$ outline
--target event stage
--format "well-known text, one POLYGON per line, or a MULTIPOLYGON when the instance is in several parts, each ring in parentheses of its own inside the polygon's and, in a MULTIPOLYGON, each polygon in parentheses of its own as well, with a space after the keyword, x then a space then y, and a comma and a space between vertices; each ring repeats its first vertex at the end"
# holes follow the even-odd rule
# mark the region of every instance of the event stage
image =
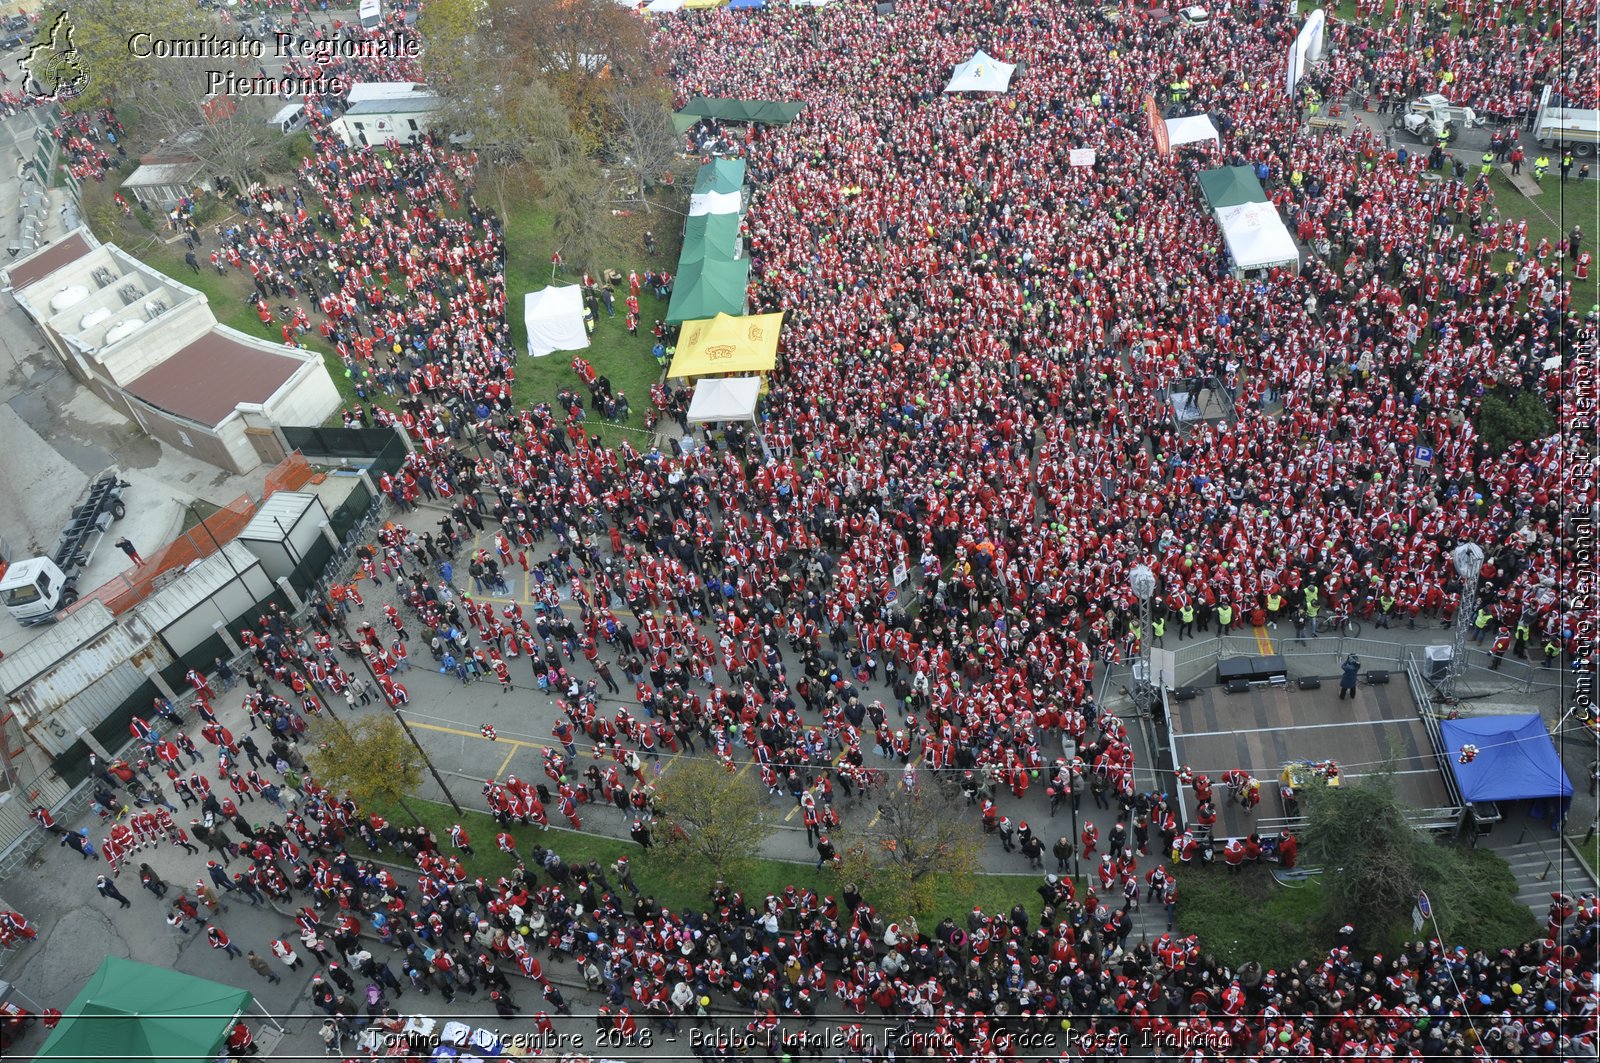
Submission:
MULTIPOLYGON (((1403 673, 1386 685, 1359 686, 1355 700, 1339 701, 1337 680, 1325 681, 1321 689, 1301 690, 1293 685, 1257 684, 1244 693, 1229 694, 1222 685, 1204 686, 1193 700, 1178 701, 1169 697, 1171 742, 1176 764, 1208 775, 1214 784, 1213 799, 1219 813, 1214 835, 1219 839, 1251 833, 1258 821, 1280 821, 1285 814, 1278 787, 1283 766, 1292 760, 1335 761, 1345 780, 1353 781, 1374 772, 1383 761, 1393 755, 1397 793, 1406 804, 1418 810, 1453 809, 1458 804, 1440 769, 1436 743, 1410 695, 1403 673), (1248 815, 1220 784, 1220 775, 1233 768, 1242 768, 1262 782, 1262 802, 1248 815)), ((1185 822, 1191 820, 1195 805, 1192 789, 1182 788, 1185 822)))

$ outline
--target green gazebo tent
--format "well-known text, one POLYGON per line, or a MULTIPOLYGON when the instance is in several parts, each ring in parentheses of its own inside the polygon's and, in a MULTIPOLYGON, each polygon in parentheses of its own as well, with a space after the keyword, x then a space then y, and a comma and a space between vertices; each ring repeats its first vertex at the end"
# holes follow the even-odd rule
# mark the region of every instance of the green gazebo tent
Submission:
POLYGON ((665 321, 671 325, 690 320, 715 317, 719 313, 742 315, 745 311, 750 264, 748 257, 731 262, 708 258, 680 271, 675 280, 665 321))
POLYGON ((691 99, 678 113, 698 117, 712 117, 727 121, 744 122, 760 122, 769 125, 783 125, 792 121, 804 107, 804 103, 794 102, 710 98, 699 96, 691 99))
POLYGON ((37 1054, 36 1060, 69 1063, 105 1063, 109 1060, 135 1059, 145 1063, 209 1063, 217 1057, 234 1022, 253 1002, 251 992, 161 968, 113 956, 107 957, 65 1013, 64 1017, 37 1054))
POLYGON ((699 167, 693 192, 698 193, 737 193, 742 190, 746 171, 745 161, 736 159, 717 158, 699 167))
POLYGON ((1231 166, 1203 172, 1198 175, 1198 179, 1209 205, 1213 211, 1249 203, 1268 203, 1268 198, 1253 171, 1247 166, 1231 166))
POLYGON ((739 252, 741 219, 737 214, 708 215, 689 217, 685 225, 683 248, 679 264, 679 273, 687 272, 694 264, 707 260, 727 262, 735 260, 739 252))

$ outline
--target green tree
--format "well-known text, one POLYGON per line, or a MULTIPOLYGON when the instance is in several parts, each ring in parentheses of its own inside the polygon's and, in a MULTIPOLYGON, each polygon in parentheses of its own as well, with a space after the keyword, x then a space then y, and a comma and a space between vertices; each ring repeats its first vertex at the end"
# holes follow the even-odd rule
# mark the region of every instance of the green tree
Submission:
POLYGON ((663 826, 660 839, 669 849, 703 865, 707 878, 732 878, 749 864, 769 830, 766 812, 766 796, 757 782, 748 775, 727 772, 719 763, 707 760, 681 760, 657 783, 656 800, 663 826))
POLYGON ((349 792, 358 805, 387 807, 398 804, 420 824, 421 820, 407 802, 420 788, 424 767, 421 755, 392 716, 377 713, 350 721, 325 717, 315 722, 312 732, 315 748, 307 760, 312 772, 322 784, 335 793, 349 792))
POLYGON ((1532 442, 1546 438, 1556 431, 1555 420, 1545 402, 1532 392, 1520 391, 1510 396, 1498 391, 1486 394, 1480 403, 1475 422, 1480 437, 1493 453, 1500 455, 1516 442, 1532 442))
POLYGON ((1424 849, 1431 843, 1406 820, 1406 809, 1397 796, 1391 771, 1387 769, 1354 782, 1347 779, 1337 788, 1316 782, 1304 788, 1303 800, 1309 820, 1304 836, 1309 863, 1323 866, 1322 893, 1325 912, 1332 922, 1383 928, 1409 912, 1423 883, 1424 849))
POLYGON ((67 13, 71 42, 85 77, 84 88, 68 106, 99 107, 107 102, 121 104, 134 97, 153 98, 166 78, 151 79, 157 68, 178 64, 204 67, 202 60, 139 58, 130 50, 130 35, 149 33, 151 41, 193 39, 203 31, 217 33, 220 28, 210 13, 197 7, 193 0, 74 0, 67 13))

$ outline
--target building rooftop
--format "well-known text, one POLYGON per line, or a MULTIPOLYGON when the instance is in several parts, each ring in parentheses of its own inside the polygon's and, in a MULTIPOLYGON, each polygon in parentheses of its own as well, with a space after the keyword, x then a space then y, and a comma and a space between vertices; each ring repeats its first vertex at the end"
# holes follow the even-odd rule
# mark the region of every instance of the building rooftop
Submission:
POLYGON ((210 428, 221 424, 240 403, 265 403, 304 364, 298 359, 243 342, 217 327, 172 354, 162 363, 126 385, 125 391, 157 408, 210 428))
POLYGON ((64 238, 41 249, 33 255, 13 266, 7 272, 9 284, 16 291, 45 277, 71 262, 88 254, 93 249, 80 232, 73 232, 64 238))

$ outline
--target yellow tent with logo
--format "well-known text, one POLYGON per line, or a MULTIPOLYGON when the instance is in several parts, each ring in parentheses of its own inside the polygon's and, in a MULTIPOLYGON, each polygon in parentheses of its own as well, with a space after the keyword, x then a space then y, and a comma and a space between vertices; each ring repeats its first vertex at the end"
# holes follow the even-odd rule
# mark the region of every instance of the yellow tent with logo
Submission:
POLYGON ((690 378, 715 374, 767 372, 774 368, 783 312, 749 316, 733 316, 722 312, 711 318, 683 322, 675 355, 668 373, 669 377, 690 378))
POLYGON ((721 6, 727 0, 686 0, 684 7, 691 10, 709 9, 721 6))

